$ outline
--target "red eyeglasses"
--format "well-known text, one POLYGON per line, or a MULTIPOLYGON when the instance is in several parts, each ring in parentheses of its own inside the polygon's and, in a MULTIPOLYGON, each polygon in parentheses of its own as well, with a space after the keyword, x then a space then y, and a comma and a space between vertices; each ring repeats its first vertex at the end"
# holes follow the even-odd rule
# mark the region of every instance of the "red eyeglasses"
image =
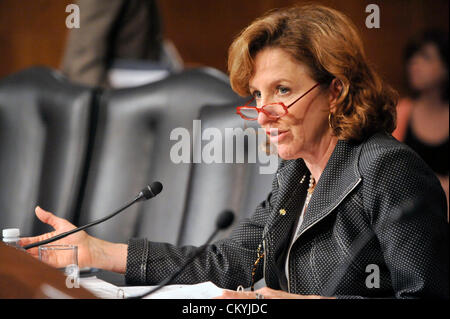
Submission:
POLYGON ((317 83, 293 102, 287 106, 282 102, 273 103, 267 104, 259 108, 254 106, 248 105, 255 99, 254 97, 243 106, 238 106, 236 113, 240 115, 243 119, 248 120, 253 120, 251 121, 257 120, 259 113, 262 112, 271 119, 275 120, 280 118, 284 116, 288 113, 288 108, 297 102, 306 95, 319 85, 319 83, 317 83))

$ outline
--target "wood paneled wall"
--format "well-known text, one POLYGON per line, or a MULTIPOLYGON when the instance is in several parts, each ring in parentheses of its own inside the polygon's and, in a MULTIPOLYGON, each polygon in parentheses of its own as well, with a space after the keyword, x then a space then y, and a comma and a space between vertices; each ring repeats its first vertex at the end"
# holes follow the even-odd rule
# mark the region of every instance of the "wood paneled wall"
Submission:
MULTIPOLYGON (((272 8, 288 6, 305 1, 291 0, 158 0, 165 36, 173 41, 186 64, 190 66, 201 65, 208 65, 226 72, 227 49, 237 33, 254 19, 272 8)), ((355 22, 361 33, 370 60, 385 79, 402 93, 404 89, 404 81, 402 61, 402 50, 408 39, 421 30, 428 27, 440 27, 448 30, 448 0, 442 0, 372 0, 368 1, 356 0, 339 1, 335 0, 320 0, 315 2, 333 7, 345 13, 355 22), (381 14, 381 27, 377 29, 366 29, 365 24, 366 14, 365 9, 369 3, 379 4, 381 14)), ((0 77, 4 76, 36 64, 58 68, 63 54, 66 37, 68 31, 65 26, 65 6, 76 1, 74 0, 0 0, 0 77)))

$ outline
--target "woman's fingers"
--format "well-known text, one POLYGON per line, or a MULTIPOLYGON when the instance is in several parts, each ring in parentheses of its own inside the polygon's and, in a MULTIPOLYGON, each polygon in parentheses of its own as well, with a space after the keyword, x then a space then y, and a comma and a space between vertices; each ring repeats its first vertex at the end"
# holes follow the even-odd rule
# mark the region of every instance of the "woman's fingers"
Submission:
MULTIPOLYGON (((49 212, 46 211, 37 206, 35 210, 36 216, 43 222, 47 224, 48 224, 54 228, 56 228, 60 222, 55 219, 59 218, 55 216, 49 212)), ((45 234, 32 237, 24 237, 20 238, 19 243, 22 246, 28 245, 33 243, 47 239, 54 236, 56 233, 56 231, 52 232, 50 232, 45 234)), ((31 249, 27 251, 31 253, 32 250, 31 249)))
POLYGON ((33 237, 26 237, 20 238, 19 243, 22 246, 28 245, 40 241, 45 240, 54 236, 55 234, 56 236, 56 232, 51 232, 45 234, 33 237))
POLYGON ((61 219, 58 217, 49 212, 44 210, 38 206, 35 209, 36 216, 37 216, 39 220, 40 220, 44 223, 48 224, 54 228, 55 230, 61 223, 61 219))
MULTIPOLYGON (((19 245, 21 246, 25 246, 31 244, 35 242, 40 241, 39 236, 35 237, 31 237, 21 238, 19 241, 19 245)), ((35 257, 38 257, 38 247, 37 247, 26 250, 28 253, 35 257)))
POLYGON ((55 229, 56 233, 52 233, 53 235, 70 230, 76 228, 75 226, 65 219, 63 218, 58 217, 50 212, 44 210, 38 206, 37 206, 35 210, 36 215, 42 222, 47 224, 51 226, 55 229))
POLYGON ((255 299, 255 293, 250 291, 244 291, 240 292, 231 290, 224 290, 222 293, 222 295, 215 298, 213 299, 255 299))
POLYGON ((258 299, 259 294, 259 298, 268 299, 335 299, 332 297, 324 297, 317 295, 303 295, 293 294, 283 291, 279 290, 275 290, 268 287, 264 287, 254 291, 242 291, 224 290, 221 296, 214 298, 215 299, 258 299))
MULTIPOLYGON (((26 237, 20 238, 19 243, 20 246, 24 246, 38 242, 52 237, 57 234, 55 233, 57 232, 52 232, 41 235, 32 237, 26 237)), ((36 257, 38 256, 38 247, 33 247, 35 248, 28 249, 27 252, 36 257)))
MULTIPOLYGON (((19 243, 21 246, 25 246, 31 244, 50 238, 56 235, 58 229, 64 226, 63 224, 64 220, 56 216, 51 213, 44 210, 38 206, 35 209, 35 213, 38 219, 47 224, 53 227, 55 231, 32 237, 26 237, 20 238, 19 243)), ((27 252, 36 257, 38 256, 38 247, 27 249, 27 252)))

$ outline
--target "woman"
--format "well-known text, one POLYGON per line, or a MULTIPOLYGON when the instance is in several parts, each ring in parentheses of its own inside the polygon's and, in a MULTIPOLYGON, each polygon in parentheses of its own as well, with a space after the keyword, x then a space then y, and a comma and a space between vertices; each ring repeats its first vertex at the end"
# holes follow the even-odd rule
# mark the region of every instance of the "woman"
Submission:
MULTIPOLYGON (((279 156, 283 159, 274 180, 271 194, 257 207, 253 216, 239 225, 228 238, 208 246, 204 254, 186 268, 178 283, 191 284, 209 280, 227 289, 222 298, 275 298, 448 297, 448 240, 445 196, 435 175, 416 154, 389 135, 395 127, 395 93, 383 84, 367 63, 360 39, 350 21, 342 14, 326 7, 311 5, 274 11, 255 21, 239 35, 230 48, 229 67, 232 86, 241 95, 252 94, 258 107, 244 106, 238 108, 238 113, 247 120, 257 120, 277 147, 279 156), (267 286, 257 291, 233 292, 239 286, 249 287, 264 276, 267 286)), ((127 245, 105 242, 82 232, 61 241, 79 246, 79 264, 124 273, 128 284, 157 284, 182 262, 195 247, 176 247, 170 244, 150 242, 144 239, 131 239, 127 245)), ((73 228, 68 222, 38 208, 36 212, 38 219, 55 227, 54 233, 22 240, 24 245, 73 228)))
POLYGON ((449 110, 448 87, 449 83, 448 60, 448 34, 438 30, 429 30, 410 41, 405 50, 405 55, 408 83, 411 93, 411 97, 406 97, 400 100, 397 107, 398 115, 398 124, 393 136, 402 141, 418 153, 437 175, 447 196, 447 206, 449 197, 449 175, 448 158, 449 136, 449 110))

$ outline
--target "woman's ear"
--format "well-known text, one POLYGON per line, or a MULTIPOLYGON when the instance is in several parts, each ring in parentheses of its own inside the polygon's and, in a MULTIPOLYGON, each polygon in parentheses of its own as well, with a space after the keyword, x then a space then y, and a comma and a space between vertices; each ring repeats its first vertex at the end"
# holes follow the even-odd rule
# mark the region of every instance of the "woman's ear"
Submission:
POLYGON ((343 86, 342 87, 342 83, 339 79, 335 78, 331 81, 329 88, 329 93, 330 111, 333 112, 334 112, 336 103, 341 94, 343 86))

